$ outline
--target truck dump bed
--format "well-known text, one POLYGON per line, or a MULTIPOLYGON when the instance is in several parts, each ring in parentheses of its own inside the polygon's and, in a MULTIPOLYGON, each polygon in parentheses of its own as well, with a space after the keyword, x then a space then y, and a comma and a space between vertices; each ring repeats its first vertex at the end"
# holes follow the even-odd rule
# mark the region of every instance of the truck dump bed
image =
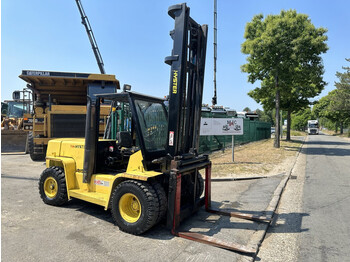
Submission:
POLYGON ((28 88, 32 89, 35 95, 38 96, 38 100, 48 104, 49 100, 49 93, 51 96, 51 100, 54 104, 57 103, 61 105, 86 105, 87 101, 86 99, 88 92, 87 87, 89 83, 101 80, 114 83, 119 90, 120 88, 119 82, 114 75, 102 74, 77 73, 63 72, 39 71, 27 70, 23 70, 21 75, 19 77, 29 84, 28 88))

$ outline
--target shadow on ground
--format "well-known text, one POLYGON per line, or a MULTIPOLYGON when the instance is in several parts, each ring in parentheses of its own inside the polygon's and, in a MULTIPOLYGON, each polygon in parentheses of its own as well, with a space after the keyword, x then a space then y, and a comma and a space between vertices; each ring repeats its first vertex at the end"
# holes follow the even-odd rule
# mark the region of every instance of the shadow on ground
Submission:
POLYGON ((282 213, 275 216, 272 222, 271 226, 269 230, 270 233, 299 233, 309 231, 309 229, 307 228, 301 228, 302 224, 302 219, 307 216, 309 216, 309 213, 298 213, 292 212, 294 213, 282 213), (279 222, 277 225, 277 221, 279 222))
MULTIPOLYGON (((282 214, 275 215, 273 220, 268 230, 265 240, 269 238, 271 236, 276 233, 298 233, 305 232, 309 231, 309 228, 302 228, 302 221, 304 217, 309 216, 309 213, 280 213, 282 214)), ((255 257, 254 261, 262 261, 258 253, 258 255, 259 256, 255 257)))
MULTIPOLYGON (((260 224, 265 222, 256 222, 248 220, 234 218, 235 222, 231 222, 231 218, 227 216, 222 216, 206 212, 204 207, 182 222, 179 228, 179 231, 188 231, 200 233, 207 236, 214 236, 226 229, 235 230, 247 230, 254 234, 260 224)), ((57 208, 68 208, 94 217, 101 220, 114 224, 114 222, 109 211, 105 211, 103 207, 77 199, 73 199, 62 207, 57 208)), ((301 229, 301 221, 303 216, 309 216, 305 213, 292 213, 288 214, 283 214, 279 215, 279 218, 286 222, 284 223, 289 225, 292 221, 299 226, 280 229, 279 225, 274 225, 274 229, 273 232, 280 233, 295 233, 309 230, 307 229, 301 229)), ((139 237, 163 240, 169 240, 174 238, 170 230, 166 226, 164 221, 139 237)), ((245 210, 234 208, 223 208, 223 210, 230 212, 240 212, 257 216, 269 216, 273 214, 271 212, 245 210)), ((218 202, 212 201, 213 207, 225 206, 224 202, 218 202)), ((240 207, 242 205, 235 203, 234 206, 240 207)), ((116 225, 116 230, 120 230, 117 227, 116 225)))
POLYGON ((306 142, 307 145, 311 145, 312 147, 308 147, 304 148, 304 146, 301 150, 301 153, 308 155, 316 155, 337 156, 350 156, 350 148, 340 147, 341 146, 350 146, 350 143, 343 142, 339 142, 319 141, 310 141, 306 142), (335 146, 339 146, 339 147, 322 147, 325 146, 330 146, 328 145, 335 146), (321 147, 317 147, 318 144, 321 147), (316 146, 316 147, 312 146, 316 146))
POLYGON ((310 145, 326 145, 324 146, 328 145, 341 146, 343 145, 350 146, 350 142, 336 141, 309 141, 305 142, 305 144, 310 145))

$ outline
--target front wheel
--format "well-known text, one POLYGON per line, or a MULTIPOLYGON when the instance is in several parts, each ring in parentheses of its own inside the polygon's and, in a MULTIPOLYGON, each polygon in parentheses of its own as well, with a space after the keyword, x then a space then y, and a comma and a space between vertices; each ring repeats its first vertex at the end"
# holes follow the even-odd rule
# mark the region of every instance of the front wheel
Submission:
POLYGON ((111 201, 111 210, 112 216, 115 222, 122 231, 136 235, 142 234, 156 224, 159 214, 159 201, 156 193, 152 186, 145 182, 130 180, 121 183, 114 189, 111 201))

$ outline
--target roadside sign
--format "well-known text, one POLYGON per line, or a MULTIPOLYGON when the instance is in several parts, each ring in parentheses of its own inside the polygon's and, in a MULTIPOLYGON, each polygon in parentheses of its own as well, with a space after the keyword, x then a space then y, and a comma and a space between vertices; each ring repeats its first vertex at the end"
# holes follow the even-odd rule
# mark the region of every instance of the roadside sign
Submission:
POLYGON ((201 122, 200 135, 204 136, 205 135, 243 135, 243 119, 241 118, 201 118, 201 122))
POLYGON ((200 135, 204 136, 205 135, 210 135, 208 136, 215 135, 215 136, 222 135, 231 135, 232 137, 232 162, 234 162, 234 136, 237 135, 243 135, 243 119, 241 118, 201 118, 201 120, 200 135))

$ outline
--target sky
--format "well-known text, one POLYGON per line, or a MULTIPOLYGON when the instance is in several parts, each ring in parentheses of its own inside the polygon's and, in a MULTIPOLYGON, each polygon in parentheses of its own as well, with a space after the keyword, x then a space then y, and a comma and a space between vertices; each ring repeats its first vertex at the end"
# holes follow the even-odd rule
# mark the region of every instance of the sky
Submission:
MULTIPOLYGON (((25 82, 18 77, 22 70, 56 71, 71 72, 100 73, 85 30, 82 24, 78 9, 74 0, 1 0, 1 101, 11 99, 13 91, 25 88, 25 82)), ((164 63, 164 57, 171 55, 173 42, 168 33, 174 28, 174 20, 167 15, 168 7, 179 2, 169 0, 129 1, 107 0, 81 0, 93 30, 108 74, 114 74, 121 84, 130 84, 133 91, 163 97, 169 93, 170 67, 164 63)), ((241 72, 240 68, 246 61, 246 56, 241 53, 241 45, 244 41, 244 31, 246 23, 251 21, 254 15, 261 13, 265 16, 271 14, 279 14, 281 10, 295 9, 299 13, 307 14, 316 27, 328 28, 328 52, 322 56, 325 69, 324 80, 329 83, 318 98, 325 95, 334 88, 335 76, 336 71, 342 71, 342 66, 346 65, 345 59, 350 57, 349 51, 350 35, 347 31, 350 27, 349 11, 350 1, 346 0, 250 0, 240 1, 218 0, 218 40, 217 85, 218 104, 240 111, 247 107, 253 110, 263 107, 246 94, 260 84, 251 84, 247 82, 247 74, 241 72)), ((213 0, 190 0, 186 2, 190 9, 190 16, 200 24, 208 24, 209 28, 206 63, 203 103, 211 104, 213 92, 213 0)))

